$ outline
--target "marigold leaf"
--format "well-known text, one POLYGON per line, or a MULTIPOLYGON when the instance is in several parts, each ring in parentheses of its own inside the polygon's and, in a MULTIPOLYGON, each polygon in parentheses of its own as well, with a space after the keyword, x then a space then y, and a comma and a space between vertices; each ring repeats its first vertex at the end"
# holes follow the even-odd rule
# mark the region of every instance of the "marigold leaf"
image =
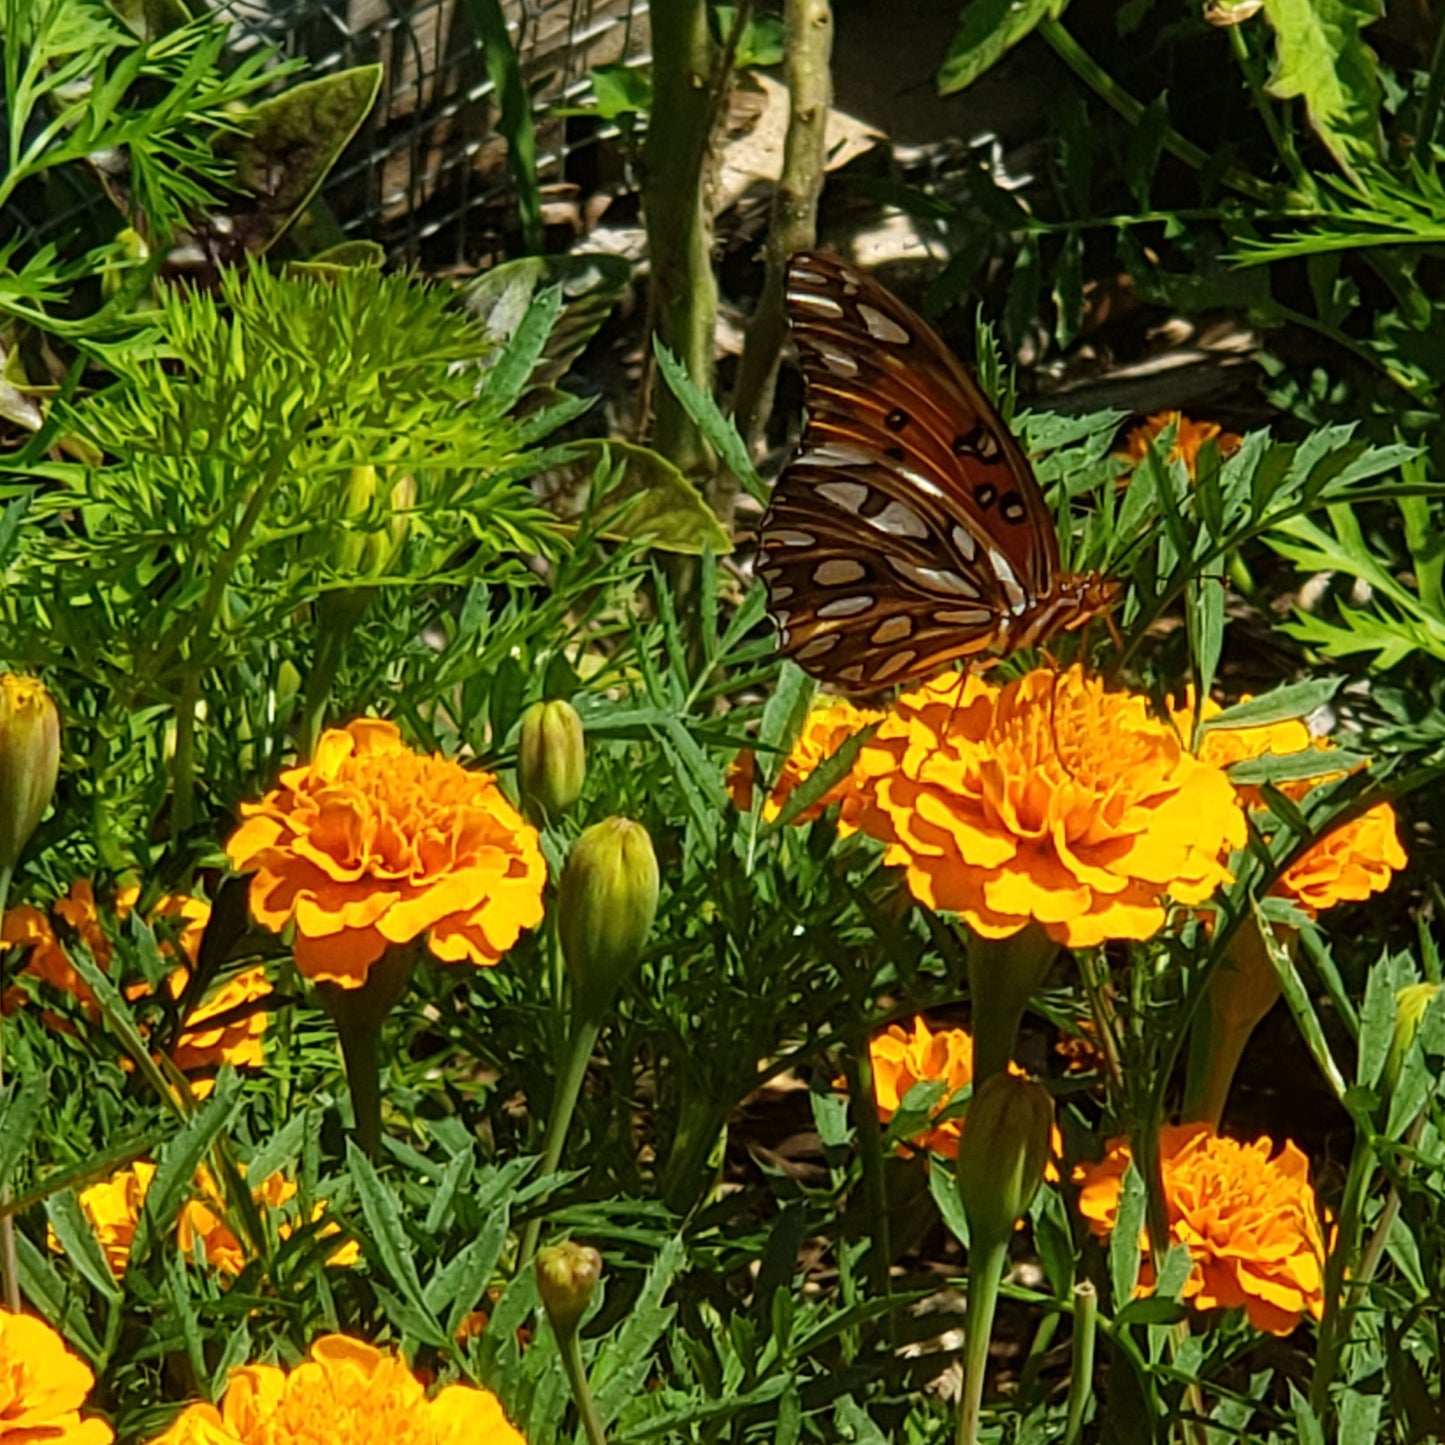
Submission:
POLYGON ((1201 732, 1223 729, 1258 727, 1307 716, 1329 701, 1342 684, 1344 678, 1317 678, 1279 687, 1246 702, 1238 703, 1203 721, 1199 728, 1201 732))
POLYGON ((964 8, 961 21, 938 75, 938 90, 941 95, 951 94, 967 87, 990 69, 1012 48, 1026 38, 1044 19, 1057 19, 1062 13, 1068 0, 975 0, 964 8))

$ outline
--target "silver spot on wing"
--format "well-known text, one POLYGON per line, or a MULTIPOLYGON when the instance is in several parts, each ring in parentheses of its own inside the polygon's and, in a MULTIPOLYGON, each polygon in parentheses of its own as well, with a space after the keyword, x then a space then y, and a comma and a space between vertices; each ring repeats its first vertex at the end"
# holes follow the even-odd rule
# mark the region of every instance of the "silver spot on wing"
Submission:
POLYGON ((885 620, 878 625, 870 635, 870 642, 879 645, 885 645, 907 638, 913 630, 913 623, 911 618, 905 615, 900 615, 885 620))
POLYGON ((858 310, 869 333, 877 340, 897 345, 907 345, 912 340, 908 332, 877 309, 864 303, 858 303, 858 310))
POLYGON ((970 599, 976 598, 980 595, 974 584, 960 574, 949 569, 935 569, 920 567, 890 555, 887 559, 889 565, 898 575, 929 592, 942 592, 970 599))
POLYGON ((873 528, 896 536, 920 539, 925 539, 931 535, 928 526, 916 512, 905 504, 893 499, 879 514, 865 519, 873 528))
POLYGON ((829 587, 853 583, 867 575, 867 568, 852 559, 829 559, 819 563, 814 569, 812 576, 816 584, 829 587))
POLYGON ((866 484, 856 482, 838 481, 820 484, 815 488, 818 494, 850 513, 857 514, 868 498, 871 490, 866 484))
POLYGON ((874 599, 867 595, 855 595, 834 600, 820 606, 815 610, 820 618, 840 618, 852 616, 868 610, 874 605, 874 599))

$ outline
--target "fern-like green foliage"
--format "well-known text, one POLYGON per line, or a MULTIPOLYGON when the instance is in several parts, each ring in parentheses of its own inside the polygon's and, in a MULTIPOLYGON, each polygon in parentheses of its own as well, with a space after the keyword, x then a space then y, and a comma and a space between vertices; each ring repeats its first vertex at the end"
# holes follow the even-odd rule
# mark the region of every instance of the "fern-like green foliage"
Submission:
MULTIPOLYGON (((1266 540, 1272 548, 1305 572, 1338 574, 1367 584, 1370 600, 1366 606, 1335 602, 1338 620, 1303 612, 1285 630, 1331 658, 1363 657, 1382 669, 1391 667, 1418 653, 1445 661, 1445 548, 1442 544, 1438 515, 1427 495, 1413 494, 1397 498, 1407 559, 1393 554, 1385 543, 1368 537, 1359 512, 1346 504, 1329 507, 1326 526, 1311 518, 1295 517, 1281 524, 1266 540)), ((1408 474, 1423 480, 1423 467, 1413 466, 1408 474)))
POLYGON ((203 204, 226 184, 230 167, 210 149, 214 135, 234 128, 233 108, 276 79, 261 51, 230 67, 221 63, 228 28, 209 14, 162 35, 140 39, 100 0, 5 0, 0 7, 0 39, 3 43, 6 170, 0 181, 0 206, 23 184, 58 166, 112 154, 124 157, 128 173, 126 185, 153 230, 164 235, 180 224, 186 209, 203 204))
POLYGON ((267 770, 285 737, 290 697, 323 652, 326 602, 384 588, 419 596, 447 583, 523 570, 514 553, 546 554, 554 545, 555 527, 532 499, 525 480, 548 459, 529 444, 582 405, 569 401, 518 423, 508 414, 556 315, 555 296, 544 297, 504 351, 494 356, 481 328, 451 306, 446 291, 368 269, 343 272, 332 281, 271 275, 259 267, 225 276, 219 297, 169 290, 157 328, 132 343, 98 349, 119 380, 65 415, 66 426, 109 459, 103 466, 51 465, 30 497, 4 602, 9 660, 56 676, 76 711, 93 718, 102 756, 144 717, 149 764, 115 758, 144 781, 154 810, 168 794, 158 718, 174 717, 171 780, 182 793, 204 761, 225 802, 267 770), (221 740, 207 757, 207 736, 221 740))

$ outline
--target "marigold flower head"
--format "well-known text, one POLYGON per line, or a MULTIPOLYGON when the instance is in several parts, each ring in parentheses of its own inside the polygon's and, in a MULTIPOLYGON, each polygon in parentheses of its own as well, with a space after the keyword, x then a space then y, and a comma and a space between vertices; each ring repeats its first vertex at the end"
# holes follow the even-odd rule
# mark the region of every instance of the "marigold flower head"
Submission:
POLYGON ((1222 459, 1239 450, 1243 440, 1239 435, 1224 431, 1218 423, 1193 420, 1177 410, 1165 410, 1148 417, 1143 423, 1131 429, 1125 439, 1124 449, 1115 455, 1135 466, 1148 456, 1151 443, 1165 432, 1171 424, 1177 426, 1175 440, 1169 456, 1170 461, 1183 461, 1190 479, 1196 478, 1199 453, 1206 444, 1213 440, 1222 459))
POLYGON ((985 938, 1010 937, 1035 919, 1056 943, 1076 949, 1115 939, 1147 939, 1162 926, 1168 900, 1201 903, 1229 875, 1223 860, 1245 840, 1244 818, 1226 774, 1190 755, 1173 726, 1152 716, 1145 697, 1113 692, 1075 667, 1061 673, 1040 668, 1001 688, 974 674, 939 676, 900 698, 860 755, 861 829, 887 843, 886 863, 903 865, 912 896, 934 909, 954 911, 985 938))
MULTIPOLYGON (((1319 1319, 1323 1311, 1323 1238, 1306 1156, 1290 1141, 1276 1153, 1267 1136, 1248 1144, 1217 1136, 1207 1124, 1166 1126, 1160 1138, 1163 1185, 1172 1242, 1188 1247, 1194 1266, 1181 1294, 1199 1309, 1243 1308, 1254 1327, 1279 1336, 1290 1333, 1307 1313, 1319 1319)), ((1115 1140, 1100 1163, 1079 1166, 1073 1177, 1081 1186, 1079 1209, 1096 1236, 1106 1240, 1117 1222, 1121 1186, 1131 1158, 1128 1140, 1115 1140)), ((1141 1248, 1148 1254, 1148 1235, 1141 1232, 1141 1248)))
MULTIPOLYGON (((870 1056, 879 1117, 886 1124, 901 1107, 908 1093, 919 1083, 941 1081, 946 1085, 931 1113, 941 1114, 973 1082, 973 1039, 967 1031, 960 1028, 932 1031, 923 1016, 915 1018, 911 1029, 895 1023, 870 1040, 870 1056)), ((960 1116, 940 1122, 916 1135, 911 1142, 917 1147, 950 1158, 956 1157, 962 1122, 960 1116)))
MULTIPOLYGON (((172 1063, 185 1074, 217 1069, 226 1062, 237 1068, 258 1067, 265 1061, 263 1040, 269 1021, 266 1011, 257 1009, 221 1025, 213 1022, 270 992, 264 969, 256 967, 225 980, 189 1012, 171 1056, 172 1063)), ((28 948, 20 973, 73 996, 94 1020, 100 1014, 93 995, 78 973, 49 916, 29 904, 6 910, 0 925, 0 941, 28 948)), ((149 912, 148 920, 163 936, 158 946, 162 956, 173 957, 178 948, 190 967, 195 965, 211 909, 206 900, 183 894, 163 896, 149 912)), ((92 882, 81 879, 53 905, 53 912, 84 944, 99 967, 109 972, 114 954, 102 922, 92 882)), ((125 920, 134 908, 141 890, 133 885, 116 891, 111 911, 118 922, 125 920)), ((166 982, 171 999, 181 999, 189 978, 189 967, 178 966, 166 982)), ((14 985, 5 995, 4 1008, 8 1014, 24 1001, 24 990, 14 985)), ((124 990, 132 1003, 146 999, 150 986, 136 982, 124 990)), ((208 1078, 191 1078, 192 1092, 203 1098, 213 1086, 208 1078)))
MULTIPOLYGON (((81 1192, 79 1203, 116 1279, 123 1277, 145 1200, 157 1169, 150 1161, 141 1160, 81 1192)), ((179 1248, 189 1258, 193 1257, 198 1241, 207 1264, 231 1277, 242 1273, 248 1258, 247 1248, 225 1221, 221 1191, 210 1171, 202 1165, 193 1183, 197 1194, 182 1207, 176 1226, 179 1248)), ((274 1213, 277 1238, 288 1239, 296 1226, 286 1208, 297 1192, 297 1186, 278 1171, 252 1193, 256 1204, 274 1213)), ((360 1257, 357 1242, 348 1240, 328 1257, 329 1265, 350 1266, 360 1257)), ((312 1224, 322 1218, 326 1207, 318 1202, 309 1213, 312 1224)), ((52 1228, 47 1239, 51 1249, 62 1253, 61 1243, 52 1228)), ((320 1231, 322 1236, 340 1232, 334 1223, 320 1231)))
MULTIPOLYGON (((1399 840, 1396 815, 1391 804, 1384 802, 1331 832, 1290 865, 1277 880, 1270 893, 1291 899, 1312 918, 1341 902, 1361 900, 1388 887, 1394 874, 1409 861, 1399 840)), ((1280 758, 1311 750, 1318 754, 1319 773, 1313 778, 1283 780, 1278 786, 1284 795, 1298 801, 1321 782, 1340 775, 1331 765, 1332 744, 1327 739, 1314 737, 1301 719, 1288 719, 1272 724, 1241 728, 1213 728, 1201 735, 1199 757, 1223 769, 1237 762, 1272 755, 1280 758)), ((1260 787, 1243 783, 1237 789, 1242 804, 1255 811, 1267 806, 1260 787)), ((1194 710, 1192 696, 1173 715, 1186 742, 1193 728, 1194 710)), ((1207 699, 1202 714, 1206 720, 1221 713, 1221 706, 1207 699)))
POLYGON ((482 1388, 451 1384, 430 1401, 421 1382, 400 1357, 346 1336, 328 1335, 314 1341, 308 1359, 289 1371, 273 1365, 247 1365, 234 1370, 219 1408, 205 1403, 189 1405, 166 1432, 150 1445, 316 1445, 323 1440, 328 1445, 526 1445, 523 1436, 509 1423, 496 1396, 482 1388))
MULTIPOLYGON (((763 818, 770 822, 780 815, 791 793, 858 731, 882 718, 882 711, 858 708, 844 698, 828 697, 815 702, 762 807, 763 818)), ((859 802, 857 794, 858 775, 856 768, 792 821, 801 824, 817 818, 833 803, 840 803, 839 832, 845 835, 855 831, 859 802)), ((752 750, 741 752, 727 774, 727 788, 734 805, 744 811, 751 809, 757 764, 752 750)))
POLYGON ((431 953, 442 961, 494 965, 525 930, 541 922, 545 865, 536 832, 502 794, 491 774, 469 771, 453 761, 411 752, 391 722, 365 718, 322 734, 311 763, 289 770, 261 802, 241 806, 245 820, 226 844, 231 863, 240 872, 255 870, 250 892, 252 914, 275 933, 294 921, 296 964, 308 978, 358 988, 387 948, 425 938, 431 953))
POLYGON ((1311 918, 1343 901, 1359 901, 1390 886, 1394 872, 1404 868, 1409 860, 1399 840, 1395 811, 1390 803, 1382 803, 1325 835, 1287 868, 1276 881, 1270 892, 1291 899, 1311 918))
POLYGON ((70 1351, 61 1336, 46 1323, 31 1316, 0 1310, 0 1445, 110 1445, 114 1437, 109 1425, 97 1418, 81 1419, 79 1412, 95 1381, 91 1369, 70 1351))

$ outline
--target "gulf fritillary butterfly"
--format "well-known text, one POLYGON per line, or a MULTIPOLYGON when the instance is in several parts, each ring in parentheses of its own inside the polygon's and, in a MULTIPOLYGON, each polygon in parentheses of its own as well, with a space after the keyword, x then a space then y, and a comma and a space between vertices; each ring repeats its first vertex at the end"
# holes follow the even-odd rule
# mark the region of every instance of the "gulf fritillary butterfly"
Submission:
POLYGON ((1114 605, 1121 586, 1097 573, 1063 573, 1054 520, 1027 458, 992 405, 928 324, 867 275, 829 254, 799 253, 789 263, 785 296, 806 380, 808 419, 798 450, 777 481, 760 533, 760 567, 784 652, 815 677, 860 691, 920 678, 952 660, 991 651, 1003 655, 1077 628, 1114 605))

